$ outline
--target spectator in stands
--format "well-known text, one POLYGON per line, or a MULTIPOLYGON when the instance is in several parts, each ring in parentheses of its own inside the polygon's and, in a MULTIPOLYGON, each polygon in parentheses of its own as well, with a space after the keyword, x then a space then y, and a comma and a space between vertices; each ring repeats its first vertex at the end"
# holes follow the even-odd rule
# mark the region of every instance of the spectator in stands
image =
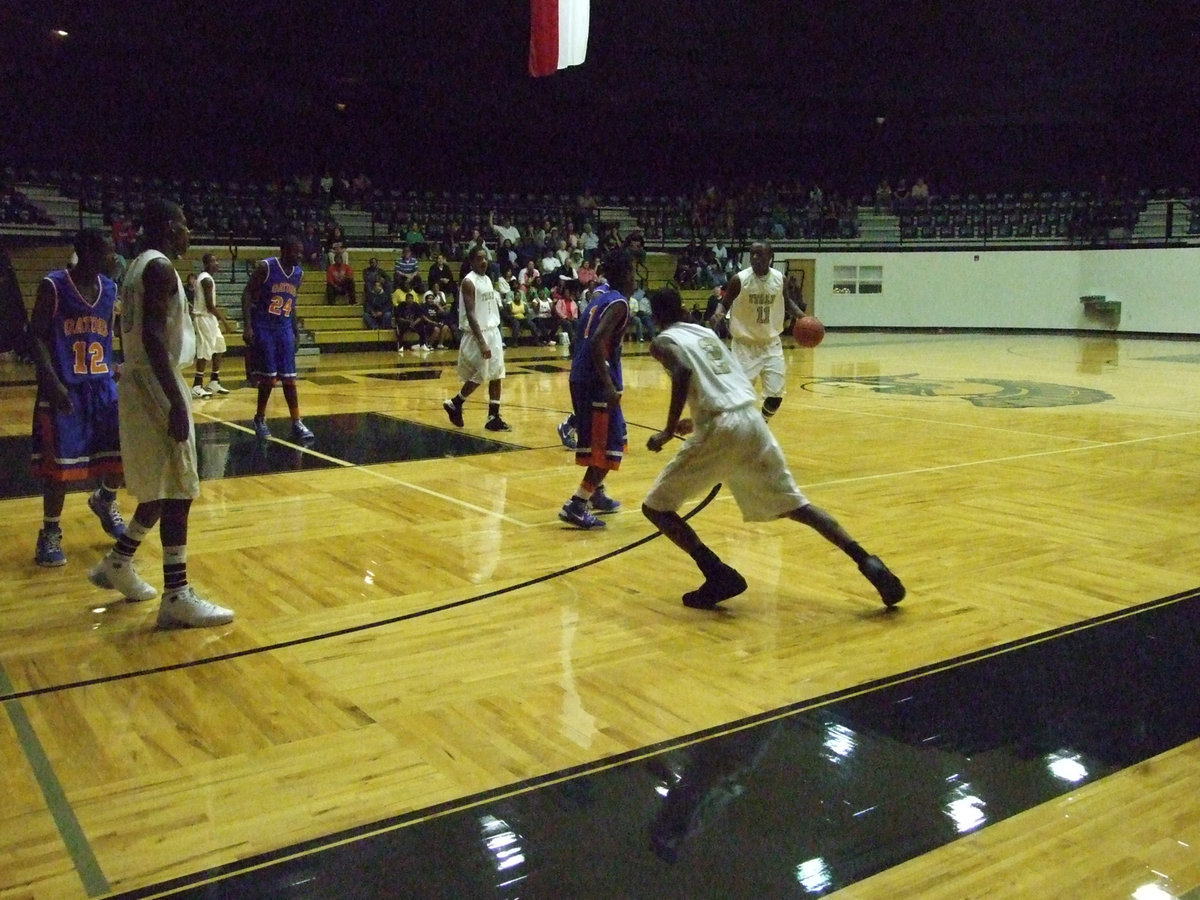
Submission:
POLYGON ((327 265, 333 265, 346 249, 346 239, 342 227, 331 221, 327 226, 325 237, 325 257, 327 265))
POLYGON ((722 307, 722 303, 724 294, 722 288, 714 286, 708 297, 706 308, 703 315, 704 321, 722 339, 727 338, 729 334, 728 315, 723 311, 720 317, 716 317, 718 307, 722 307))
MULTIPOLYGON (((561 284, 557 291, 557 296, 552 297, 554 322, 555 331, 562 331, 571 337, 575 334, 579 316, 578 302, 572 292, 566 286, 573 283, 568 281, 561 284)), ((539 290, 539 296, 545 295, 549 297, 549 293, 545 287, 539 290)))
POLYGON ((585 187, 584 192, 576 199, 576 211, 575 222, 578 227, 587 222, 595 220, 598 213, 598 204, 591 191, 590 187, 585 187))
POLYGON ((390 296, 390 284, 386 272, 379 267, 377 258, 370 258, 368 267, 363 271, 362 280, 365 294, 371 291, 375 282, 382 282, 385 300, 390 296))
POLYGON ((543 274, 543 282, 553 290, 554 285, 549 283, 555 275, 561 264, 556 254, 548 248, 545 248, 541 258, 537 265, 538 270, 543 274))
POLYGON ((28 314, 23 298, 18 279, 7 250, 0 249, 0 358, 27 360, 32 359, 27 329, 28 314))
POLYGON ((919 176, 914 182, 909 193, 910 198, 917 204, 921 206, 928 206, 930 197, 930 193, 929 188, 924 178, 919 176))
POLYGON ((395 261, 393 275, 393 287, 407 291, 418 273, 419 262, 416 257, 411 246, 407 245, 403 248, 402 255, 395 261))
POLYGON ((580 240, 584 259, 588 261, 595 260, 599 253, 600 241, 599 237, 593 229, 590 222, 585 222, 583 226, 580 240))
POLYGON ((429 251, 424 232, 421 225, 414 220, 410 220, 406 234, 406 241, 416 257, 423 258, 427 256, 429 251))
POLYGON ((531 258, 520 270, 517 277, 518 286, 528 291, 542 286, 541 274, 531 258))
POLYGON ((729 255, 728 249, 723 238, 717 236, 711 248, 713 259, 723 267, 729 255))
POLYGON ((514 347, 519 346, 522 332, 528 332, 534 336, 532 340, 536 341, 536 336, 532 330, 530 318, 530 308, 523 293, 517 291, 512 297, 508 309, 508 324, 510 328, 511 338, 514 347))
POLYGON ((491 231, 496 234, 499 242, 507 241, 510 247, 514 247, 519 243, 521 236, 519 229, 512 224, 511 220, 508 216, 504 216, 500 225, 495 222, 496 213, 493 209, 489 214, 488 222, 488 226, 491 231))
POLYGON ((129 258, 133 253, 137 239, 137 230, 133 222, 118 214, 113 217, 111 225, 111 233, 116 252, 124 258, 129 258))
POLYGON ((447 304, 446 294, 436 285, 432 285, 424 292, 422 300, 429 331, 426 343, 434 350, 440 350, 444 347, 448 349, 452 346, 453 330, 446 322, 447 304))
POLYGON ((531 312, 531 330, 534 336, 535 343, 547 345, 553 344, 554 325, 553 320, 553 306, 548 294, 544 297, 537 293, 530 292, 527 296, 531 312))
POLYGON ((462 258, 466 248, 466 237, 461 222, 453 220, 445 229, 442 235, 440 246, 442 254, 449 260, 457 260, 462 258))
POLYGON ((889 180, 884 178, 875 189, 874 200, 874 213, 879 214, 891 211, 893 199, 893 193, 889 180))
POLYGON ((339 297, 346 297, 349 305, 355 305, 357 301, 354 271, 348 262, 348 254, 343 250, 326 270, 326 303, 335 304, 339 297))
POLYGON ((517 253, 513 244, 508 238, 503 238, 500 246, 497 251, 495 263, 502 272, 505 267, 510 267, 515 271, 519 265, 517 253))
POLYGON ((311 266, 316 266, 321 264, 323 257, 323 252, 321 238, 314 224, 310 223, 305 227, 303 239, 303 262, 311 266))
POLYGON ((584 288, 591 288, 596 282, 598 277, 592 262, 585 258, 578 263, 575 276, 584 288))
POLYGON ((416 349, 422 352, 428 352, 432 349, 433 335, 440 330, 441 324, 430 316, 424 303, 425 285, 419 275, 413 278, 410 288, 406 296, 406 313, 411 319, 413 323, 413 330, 417 333, 419 342, 416 349))
MULTIPOLYGON (((396 287, 392 294, 393 322, 397 345, 397 353, 402 354, 405 349, 415 349, 408 345, 406 338, 410 332, 417 333, 418 345, 424 345, 424 330, 422 323, 425 317, 420 295, 416 294, 411 285, 407 287, 396 287)), ((419 282, 419 277, 414 283, 419 282)))
POLYGON ((371 329, 392 328, 392 302, 386 289, 387 283, 386 278, 377 278, 364 286, 363 316, 364 327, 371 329))
POLYGON ((646 289, 646 280, 641 280, 630 298, 631 328, 638 343, 654 339, 656 332, 649 299, 646 289))
POLYGON ((456 285, 452 270, 447 261, 446 256, 442 253, 438 253, 434 262, 430 267, 427 274, 427 279, 430 289, 436 289, 442 291, 447 297, 455 293, 456 285))

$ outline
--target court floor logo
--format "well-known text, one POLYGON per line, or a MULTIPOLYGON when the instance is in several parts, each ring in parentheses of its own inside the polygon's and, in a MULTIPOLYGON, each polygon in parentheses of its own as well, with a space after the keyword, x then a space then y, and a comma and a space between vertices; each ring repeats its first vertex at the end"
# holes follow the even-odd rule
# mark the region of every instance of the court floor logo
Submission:
POLYGON ((927 398, 959 398, 983 408, 1039 408, 1094 404, 1114 399, 1112 395, 1099 390, 1075 386, 1041 382, 992 378, 975 378, 951 381, 921 378, 917 373, 891 376, 815 377, 804 385, 804 389, 818 393, 829 393, 856 389, 896 396, 927 398))

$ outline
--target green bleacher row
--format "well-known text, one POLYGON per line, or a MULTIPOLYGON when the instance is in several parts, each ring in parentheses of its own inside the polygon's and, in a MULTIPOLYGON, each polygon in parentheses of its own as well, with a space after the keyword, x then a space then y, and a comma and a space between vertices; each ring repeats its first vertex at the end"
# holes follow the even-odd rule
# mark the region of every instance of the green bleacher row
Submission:
MULTIPOLYGON (((395 337, 391 330, 363 328, 361 305, 326 304, 324 271, 306 266, 296 309, 303 329, 311 335, 311 344, 330 352, 395 347, 395 337)), ((277 253, 276 247, 240 247, 235 261, 226 246, 193 246, 175 265, 181 276, 200 271, 203 254, 210 252, 216 254, 222 269, 216 278, 218 301, 230 319, 240 324, 241 316, 240 297, 250 272, 257 261, 277 253)), ((38 284, 47 271, 63 267, 71 255, 70 243, 56 242, 15 248, 10 253, 27 308, 31 309, 38 284)), ((348 251, 350 263, 355 272, 361 301, 361 274, 373 257, 379 259, 380 267, 390 273, 397 254, 394 249, 378 250, 356 248, 348 251)), ((666 284, 674 273, 675 256, 664 253, 649 253, 646 260, 648 273, 647 286, 651 290, 666 284)), ((682 291, 686 307, 698 303, 703 307, 709 292, 703 289, 682 291)), ((230 352, 236 354, 243 346, 240 332, 225 335, 230 352)), ((423 277, 428 268, 428 261, 423 261, 420 271, 423 277)))

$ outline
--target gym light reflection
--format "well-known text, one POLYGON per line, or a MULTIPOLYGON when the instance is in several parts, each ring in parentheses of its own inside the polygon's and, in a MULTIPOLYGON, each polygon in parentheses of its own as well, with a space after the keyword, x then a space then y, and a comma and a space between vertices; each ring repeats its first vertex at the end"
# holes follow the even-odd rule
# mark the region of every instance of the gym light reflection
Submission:
POLYGON ((492 857, 498 873, 512 874, 511 878, 500 883, 498 887, 505 887, 524 879, 526 875, 508 871, 524 864, 525 858, 520 838, 506 822, 490 815, 483 815, 479 819, 483 832, 484 844, 492 857))
POLYGON ((1176 895, 1167 890, 1157 883, 1151 883, 1138 887, 1132 894, 1132 900, 1176 900, 1176 895))
POLYGON ((796 867, 796 879, 807 893, 819 893, 827 889, 832 883, 831 873, 824 859, 819 857, 804 861, 796 867))
POLYGON ((830 762, 837 763, 850 757, 857 747, 857 739, 854 731, 836 723, 826 723, 823 745, 826 751, 825 756, 830 762))
POLYGON ((970 785, 965 783, 955 788, 950 799, 944 808, 944 812, 953 822, 957 831, 961 834, 966 833, 980 827, 986 823, 986 815, 984 811, 986 804, 981 798, 970 793, 970 785))
POLYGON ((1045 758, 1048 769, 1052 775, 1062 781, 1074 784, 1085 780, 1088 776, 1088 772, 1085 766, 1081 763, 1078 755, 1064 750, 1048 754, 1045 758))

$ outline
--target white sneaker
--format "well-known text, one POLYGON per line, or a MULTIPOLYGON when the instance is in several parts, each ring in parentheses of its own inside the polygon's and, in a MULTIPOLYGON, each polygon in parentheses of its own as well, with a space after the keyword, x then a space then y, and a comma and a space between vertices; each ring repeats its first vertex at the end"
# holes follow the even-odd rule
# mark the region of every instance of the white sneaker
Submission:
POLYGON ((211 398, 212 393, 200 385, 194 385, 191 390, 191 393, 194 398, 201 399, 211 398))
POLYGON ((114 558, 114 554, 109 553, 98 562, 89 572, 88 579, 94 585, 103 589, 119 591, 129 601, 144 601, 154 598, 158 594, 157 590, 138 575, 132 562, 114 558))
POLYGON ((157 618, 158 628, 201 627, 228 624, 235 618, 233 611, 206 601, 197 596, 191 585, 164 594, 157 618))
POLYGON ((212 394, 228 394, 231 392, 226 388, 217 380, 212 380, 206 385, 206 389, 212 394))

